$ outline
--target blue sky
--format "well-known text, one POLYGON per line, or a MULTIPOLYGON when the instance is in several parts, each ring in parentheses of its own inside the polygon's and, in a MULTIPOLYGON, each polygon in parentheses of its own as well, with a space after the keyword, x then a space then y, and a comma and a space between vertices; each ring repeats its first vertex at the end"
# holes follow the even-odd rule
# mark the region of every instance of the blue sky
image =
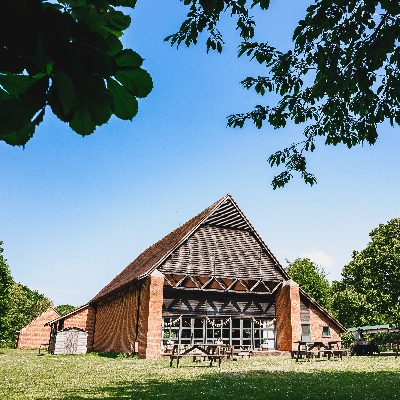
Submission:
MULTIPOLYGON (((177 30, 187 10, 179 1, 139 0, 136 10, 131 10, 132 24, 123 38, 125 46, 134 49, 145 59, 144 66, 152 75, 155 87, 152 93, 139 103, 139 113, 133 122, 123 122, 114 118, 89 137, 81 138, 49 113, 25 149, 12 147, 0 142, 2 169, 0 176, 0 239, 14 279, 49 296, 56 305, 68 303, 76 306, 85 303, 146 248, 226 194, 231 193, 247 217, 282 264, 297 257, 308 256, 324 267, 331 279, 339 279, 341 269, 351 258, 352 251, 364 249, 369 239, 368 233, 378 225, 400 215, 400 166, 398 155, 400 140, 399 129, 383 125, 377 145, 354 148, 321 146, 308 159, 310 171, 317 176, 318 184, 311 188, 297 178, 283 189, 273 191, 270 182, 278 170, 269 168, 267 158, 271 153, 301 138, 301 128, 290 125, 282 131, 266 127, 258 130, 250 124, 243 129, 226 128, 228 114, 250 110, 256 104, 267 101, 240 87, 239 82, 248 75, 263 73, 264 68, 236 56, 238 37, 231 20, 226 16, 221 24, 227 45, 222 54, 206 54, 204 41, 195 47, 176 49, 163 42, 163 38, 177 30)), ((281 1, 272 1, 271 10, 258 16, 258 36, 282 48, 289 47, 292 30, 305 12, 308 1, 281 1)))

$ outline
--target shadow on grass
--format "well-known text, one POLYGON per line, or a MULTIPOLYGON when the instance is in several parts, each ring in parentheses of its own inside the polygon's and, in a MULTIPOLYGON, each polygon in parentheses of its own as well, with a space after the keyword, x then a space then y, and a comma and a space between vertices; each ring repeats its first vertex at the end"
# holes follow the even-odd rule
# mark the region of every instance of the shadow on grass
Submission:
POLYGON ((58 400, 109 399, 152 399, 156 398, 167 399, 216 399, 220 400, 227 399, 268 399, 279 400, 283 399, 304 400, 334 399, 381 400, 400 399, 400 376, 398 372, 379 371, 375 372, 321 371, 294 372, 257 370, 249 372, 217 372, 205 375, 190 376, 193 368, 184 368, 188 378, 182 378, 182 374, 175 380, 161 381, 151 377, 143 379, 139 382, 122 381, 112 385, 84 390, 65 392, 63 397, 57 397, 58 400))

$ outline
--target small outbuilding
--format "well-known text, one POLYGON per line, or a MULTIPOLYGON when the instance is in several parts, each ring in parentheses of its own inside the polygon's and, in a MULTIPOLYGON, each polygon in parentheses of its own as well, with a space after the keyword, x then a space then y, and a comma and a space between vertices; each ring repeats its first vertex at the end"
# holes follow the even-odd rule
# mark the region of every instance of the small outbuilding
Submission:
POLYGON ((78 354, 85 353, 89 350, 92 350, 92 341, 94 325, 94 315, 93 308, 86 304, 85 305, 78 307, 66 314, 58 317, 51 320, 47 320, 45 325, 49 328, 50 345, 49 350, 50 353, 59 354, 78 354), (80 348, 79 353, 69 352, 71 348, 74 348, 75 344, 68 344, 67 347, 66 352, 56 352, 59 351, 65 351, 63 350, 57 350, 58 346, 62 346, 55 344, 65 340, 75 342, 75 338, 79 336, 79 346, 85 346, 84 350, 80 348), (85 332, 85 335, 76 333, 77 332, 85 332))
POLYGON ((60 316, 54 308, 50 307, 25 327, 16 333, 17 337, 16 348, 33 349, 39 348, 41 344, 49 343, 50 333, 51 330, 49 326, 45 326, 45 323, 50 320, 56 319, 60 316))
POLYGON ((57 332, 52 336, 50 341, 49 352, 52 354, 83 354, 87 352, 87 340, 88 332, 80 328, 76 327, 68 327, 57 332))

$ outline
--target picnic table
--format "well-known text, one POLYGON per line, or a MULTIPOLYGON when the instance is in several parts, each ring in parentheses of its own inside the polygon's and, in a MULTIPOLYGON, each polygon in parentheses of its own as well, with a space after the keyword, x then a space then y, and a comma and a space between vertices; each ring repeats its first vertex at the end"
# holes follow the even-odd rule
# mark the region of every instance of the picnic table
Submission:
POLYGON ((322 355, 324 355, 328 356, 328 361, 332 357, 337 357, 341 359, 342 360, 343 359, 343 355, 348 355, 348 350, 346 349, 342 349, 341 346, 342 341, 340 340, 331 340, 333 341, 328 341, 328 347, 327 349, 322 351, 322 355))
POLYGON ((239 357, 243 359, 244 358, 250 358, 253 354, 253 349, 252 345, 233 345, 232 348, 232 353, 233 359, 238 359, 239 357))
POLYGON ((293 359, 295 354, 296 358, 296 362, 298 362, 298 359, 302 357, 304 355, 308 362, 312 357, 316 356, 320 357, 321 352, 328 348, 328 346, 324 343, 320 341, 311 342, 309 341, 295 341, 294 343, 298 343, 298 347, 297 351, 292 352, 292 357, 293 359), (317 352, 314 351, 317 350, 317 352))
POLYGON ((211 367, 214 362, 218 361, 218 366, 220 367, 223 358, 233 358, 233 347, 230 345, 207 343, 205 344, 197 344, 189 345, 175 344, 172 350, 170 357, 170 367, 172 367, 174 359, 176 361, 177 369, 179 366, 179 362, 181 358, 192 357, 194 362, 198 358, 202 360, 208 359, 211 367))

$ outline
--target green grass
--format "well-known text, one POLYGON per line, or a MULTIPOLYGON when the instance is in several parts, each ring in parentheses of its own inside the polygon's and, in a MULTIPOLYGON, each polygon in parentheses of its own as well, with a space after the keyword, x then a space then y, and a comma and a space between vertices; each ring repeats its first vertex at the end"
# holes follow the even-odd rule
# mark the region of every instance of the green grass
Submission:
POLYGON ((400 399, 400 358, 388 357, 352 357, 342 360, 315 360, 297 363, 289 358, 260 357, 234 362, 224 362, 220 370, 216 365, 210 368, 207 363, 194 363, 189 359, 184 359, 179 369, 169 367, 169 360, 146 360, 103 357, 96 355, 64 356, 39 355, 33 351, 0 349, 0 399, 58 399, 62 400, 83 399, 187 399, 297 399, 357 399, 400 399))

